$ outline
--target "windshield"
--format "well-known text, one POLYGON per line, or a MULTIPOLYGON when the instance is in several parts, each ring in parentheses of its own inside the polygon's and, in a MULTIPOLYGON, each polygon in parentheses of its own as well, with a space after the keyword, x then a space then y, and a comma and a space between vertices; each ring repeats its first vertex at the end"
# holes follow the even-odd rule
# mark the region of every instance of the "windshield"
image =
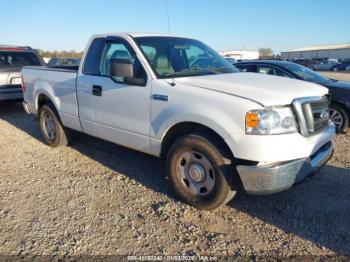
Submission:
POLYGON ((215 51, 199 41, 185 38, 167 37, 140 37, 135 39, 135 41, 138 45, 146 57, 153 70, 159 78, 171 78, 203 75, 229 73, 239 72, 240 71, 222 57, 215 51))
POLYGON ((1 51, 0 54, 0 68, 10 68, 21 67, 29 65, 41 65, 39 60, 34 53, 28 52, 16 52, 4 51, 6 52, 1 51))
POLYGON ((291 71, 298 76, 304 80, 316 83, 325 83, 330 81, 331 80, 303 66, 293 63, 289 63, 283 66, 285 67, 285 68, 291 71))

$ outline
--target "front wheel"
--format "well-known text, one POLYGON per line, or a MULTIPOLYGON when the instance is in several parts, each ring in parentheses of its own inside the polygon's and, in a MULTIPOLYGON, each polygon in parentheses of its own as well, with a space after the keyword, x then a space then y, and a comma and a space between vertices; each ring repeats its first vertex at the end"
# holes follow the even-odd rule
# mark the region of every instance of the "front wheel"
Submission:
POLYGON ((217 144, 213 138, 195 134, 191 134, 180 138, 173 144, 169 151, 167 158, 167 170, 170 181, 177 195, 186 203, 199 209, 212 210, 217 208, 225 204, 232 199, 236 192, 233 184, 235 173, 232 159, 227 159, 227 155, 223 147, 224 146, 217 144))
POLYGON ((53 147, 65 146, 69 144, 69 136, 67 131, 63 126, 55 109, 51 104, 48 104, 41 107, 40 112, 40 125, 41 129, 44 139, 47 143, 48 144, 53 147))
POLYGON ((338 133, 345 133, 349 125, 349 117, 345 109, 341 106, 337 104, 331 104, 330 107, 330 111, 329 113, 331 121, 333 122, 335 126, 338 133))

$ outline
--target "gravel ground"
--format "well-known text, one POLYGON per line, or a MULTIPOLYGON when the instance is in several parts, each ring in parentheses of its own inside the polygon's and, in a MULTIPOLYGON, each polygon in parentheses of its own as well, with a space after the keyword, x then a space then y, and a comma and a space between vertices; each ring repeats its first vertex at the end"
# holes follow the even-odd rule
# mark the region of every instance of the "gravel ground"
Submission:
POLYGON ((286 192, 262 197, 255 197, 241 193, 228 205, 214 212, 200 211, 181 203, 174 197, 165 177, 163 163, 158 159, 83 135, 76 135, 71 146, 57 149, 53 149, 43 144, 38 122, 25 114, 19 104, 0 104, 0 255, 110 255, 124 254, 151 255, 163 254, 172 255, 204 255, 281 256, 350 254, 350 133, 336 137, 334 158, 318 174, 286 192))
POLYGON ((327 72, 329 71, 325 72, 320 71, 317 73, 320 73, 324 75, 329 78, 336 79, 344 81, 350 81, 350 72, 327 72))

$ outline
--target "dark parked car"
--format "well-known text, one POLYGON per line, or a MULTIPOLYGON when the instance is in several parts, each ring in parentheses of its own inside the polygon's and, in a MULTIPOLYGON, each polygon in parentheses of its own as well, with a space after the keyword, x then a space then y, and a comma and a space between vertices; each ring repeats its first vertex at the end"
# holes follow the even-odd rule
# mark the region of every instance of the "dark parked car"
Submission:
POLYGON ((23 66, 33 65, 38 66, 45 65, 45 62, 43 60, 35 50, 29 47, 5 46, 0 46, 0 100, 23 100, 22 87, 22 81, 20 72, 23 66))
POLYGON ((349 125, 350 109, 350 82, 340 81, 327 78, 303 66, 293 63, 285 61, 265 61, 262 60, 258 61, 253 61, 237 63, 234 65, 243 72, 259 73, 292 78, 316 83, 324 86, 329 89, 331 96, 330 117, 339 132, 345 132, 349 125))
POLYGON ((348 66, 350 66, 350 60, 346 60, 339 64, 334 66, 333 71, 337 72, 338 71, 345 71, 348 66))

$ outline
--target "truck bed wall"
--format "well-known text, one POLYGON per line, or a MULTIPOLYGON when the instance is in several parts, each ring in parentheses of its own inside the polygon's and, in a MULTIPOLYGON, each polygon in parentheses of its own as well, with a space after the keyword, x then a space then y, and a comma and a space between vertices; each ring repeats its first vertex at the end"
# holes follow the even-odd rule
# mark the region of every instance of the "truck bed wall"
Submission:
POLYGON ((30 111, 35 114, 39 113, 38 102, 40 95, 44 95, 50 98, 58 112, 64 126, 80 131, 81 131, 81 127, 79 119, 77 98, 76 93, 76 80, 77 74, 76 70, 58 68, 40 67, 25 67, 22 69, 22 73, 26 86, 26 91, 24 95, 24 99, 28 105, 30 111))

